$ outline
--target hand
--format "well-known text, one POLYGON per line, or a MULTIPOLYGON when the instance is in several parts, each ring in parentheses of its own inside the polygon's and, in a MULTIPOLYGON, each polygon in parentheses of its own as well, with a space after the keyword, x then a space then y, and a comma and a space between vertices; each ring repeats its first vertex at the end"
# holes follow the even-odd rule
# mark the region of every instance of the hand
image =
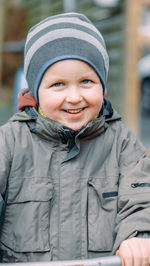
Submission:
POLYGON ((150 266, 150 239, 138 238, 134 238, 136 237, 129 239, 123 241, 120 246, 116 253, 117 256, 118 254, 121 258, 122 262, 122 266, 150 266))

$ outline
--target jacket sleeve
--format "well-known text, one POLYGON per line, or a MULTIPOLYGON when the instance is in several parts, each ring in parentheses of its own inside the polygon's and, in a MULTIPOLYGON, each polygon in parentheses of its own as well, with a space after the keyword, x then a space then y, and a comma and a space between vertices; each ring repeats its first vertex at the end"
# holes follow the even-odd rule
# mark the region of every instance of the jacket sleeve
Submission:
POLYGON ((9 124, 3 125, 5 126, 0 127, 0 216, 2 211, 4 203, 6 188, 10 170, 11 166, 11 160, 12 156, 11 152, 13 149, 12 144, 13 144, 12 140, 12 136, 11 131, 9 124))
POLYGON ((120 245, 122 241, 128 238, 136 236, 145 237, 150 237, 150 158, 146 157, 145 149, 135 135, 129 130, 125 126, 125 129, 123 133, 123 137, 118 145, 120 145, 120 150, 118 153, 118 158, 120 173, 119 173, 118 196, 118 210, 114 235, 116 236, 114 245, 113 254, 117 250, 120 245))

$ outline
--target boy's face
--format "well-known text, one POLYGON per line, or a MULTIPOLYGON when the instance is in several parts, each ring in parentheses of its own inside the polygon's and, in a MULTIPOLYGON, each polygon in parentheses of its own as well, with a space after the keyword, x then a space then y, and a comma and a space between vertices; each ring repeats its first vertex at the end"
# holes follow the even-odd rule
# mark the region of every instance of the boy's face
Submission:
POLYGON ((52 120, 56 121, 76 131, 87 124, 90 121, 98 114, 102 106, 103 100, 103 88, 100 80, 98 76, 92 67, 83 61, 71 59, 68 59, 57 62, 47 69, 43 77, 39 89, 39 102, 43 112, 46 116, 52 120))

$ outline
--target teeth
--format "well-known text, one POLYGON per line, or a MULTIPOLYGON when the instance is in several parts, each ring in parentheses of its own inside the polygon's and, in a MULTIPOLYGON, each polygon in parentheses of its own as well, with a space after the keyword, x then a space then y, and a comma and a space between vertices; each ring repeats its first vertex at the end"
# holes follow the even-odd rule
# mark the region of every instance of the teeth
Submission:
POLYGON ((71 114, 76 113, 77 113, 83 110, 81 109, 78 109, 74 110, 67 110, 68 113, 73 113, 71 114))

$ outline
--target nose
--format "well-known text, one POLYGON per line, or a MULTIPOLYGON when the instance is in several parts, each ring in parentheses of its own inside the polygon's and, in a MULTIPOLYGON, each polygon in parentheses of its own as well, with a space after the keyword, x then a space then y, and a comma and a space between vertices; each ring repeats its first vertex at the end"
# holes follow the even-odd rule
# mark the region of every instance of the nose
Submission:
POLYGON ((82 101, 83 97, 82 96, 79 88, 74 86, 72 87, 70 87, 68 91, 68 94, 66 98, 66 102, 69 103, 76 104, 82 101))

